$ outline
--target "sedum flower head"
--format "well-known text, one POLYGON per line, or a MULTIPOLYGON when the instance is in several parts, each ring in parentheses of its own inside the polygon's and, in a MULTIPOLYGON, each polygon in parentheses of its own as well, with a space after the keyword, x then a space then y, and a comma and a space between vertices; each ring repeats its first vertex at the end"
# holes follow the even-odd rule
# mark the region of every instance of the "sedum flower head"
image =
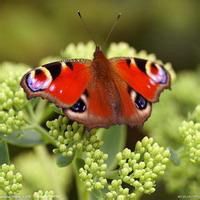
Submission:
POLYGON ((193 163, 197 162, 200 163, 200 117, 199 119, 200 113, 200 106, 197 106, 194 112, 192 113, 191 118, 192 119, 196 120, 195 121, 189 120, 191 121, 183 121, 180 127, 179 126, 179 131, 183 139, 185 149, 185 153, 189 156, 190 161, 195 162, 193 163))
POLYGON ((79 153, 82 159, 84 159, 84 164, 79 170, 79 175, 81 179, 86 185, 88 191, 91 191, 93 189, 102 189, 107 182, 105 178, 106 169, 107 165, 104 163, 107 158, 107 154, 105 154, 99 149, 103 143, 97 136, 95 131, 88 132, 84 130, 83 125, 74 122, 70 125, 68 118, 64 116, 59 116, 58 119, 53 120, 47 122, 47 126, 50 130, 49 132, 51 137, 55 139, 55 149, 52 151, 57 154, 62 154, 62 156, 70 157, 74 156, 76 152, 80 152, 79 153))
POLYGON ((69 124, 69 121, 67 117, 63 116, 59 116, 58 119, 52 120, 54 121, 49 121, 47 122, 47 126, 50 130, 49 133, 51 137, 55 140, 55 147, 53 151, 54 153, 58 154, 58 153, 63 155, 61 156, 66 156, 70 157, 74 155, 75 151, 79 149, 82 149, 83 145, 82 137, 84 132, 84 130, 83 125, 80 125, 76 122, 72 123, 74 124, 69 124))
POLYGON ((53 191, 44 191, 40 190, 36 192, 34 192, 33 196, 33 200, 54 200, 55 199, 55 195, 53 191))
POLYGON ((107 183, 107 179, 105 178, 107 166, 105 162, 106 158, 107 160, 108 155, 103 153, 100 149, 97 148, 92 145, 87 145, 89 146, 85 147, 89 149, 86 151, 86 155, 85 162, 84 166, 79 169, 79 174, 80 178, 85 184, 88 191, 95 190, 93 189, 99 190, 103 189, 107 183))
POLYGON ((11 196, 16 194, 20 192, 22 188, 22 183, 21 185, 22 179, 22 175, 18 172, 15 171, 15 166, 13 164, 11 165, 4 164, 0 166, 0 190, 4 191, 6 194, 11 196))
POLYGON ((119 168, 118 173, 120 179, 112 181, 110 186, 108 187, 109 191, 107 194, 107 199, 116 199, 119 194, 125 199, 134 199, 138 193, 143 193, 150 194, 154 192, 155 190, 156 181, 159 176, 163 175, 166 168, 166 165, 169 159, 169 151, 164 149, 164 148, 159 146, 157 143, 153 142, 153 138, 144 137, 142 141, 138 141, 136 144, 135 151, 133 152, 126 147, 122 152, 118 153, 116 157, 117 159, 119 168), (127 184, 131 187, 123 188, 123 183, 127 184), (134 192, 132 192, 128 189, 132 187, 134 192))
POLYGON ((90 59, 94 56, 93 55, 95 48, 95 43, 91 41, 89 41, 89 42, 85 44, 81 42, 76 45, 72 43, 68 45, 67 46, 61 53, 61 56, 64 58, 83 58, 90 59))
POLYGON ((19 83, 21 78, 22 72, 26 71, 25 70, 25 66, 21 65, 13 64, 9 63, 5 63, 0 66, 0 68, 2 72, 0 76, 0 132, 7 134, 11 133, 16 130, 18 130, 24 126, 25 125, 25 121, 24 116, 22 109, 23 109, 27 102, 25 95, 22 89, 20 88, 19 83))

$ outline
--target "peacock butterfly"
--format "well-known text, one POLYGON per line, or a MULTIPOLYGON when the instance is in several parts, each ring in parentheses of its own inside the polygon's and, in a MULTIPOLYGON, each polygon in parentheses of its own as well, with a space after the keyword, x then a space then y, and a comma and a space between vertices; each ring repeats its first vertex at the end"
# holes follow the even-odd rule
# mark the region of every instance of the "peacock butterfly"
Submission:
POLYGON ((130 57, 119 57, 108 59, 106 57, 98 45, 96 47, 93 60, 81 59, 73 59, 55 62, 43 65, 32 70, 25 74, 21 81, 21 85, 26 93, 28 98, 41 97, 55 103, 58 107, 62 108, 66 116, 83 124, 88 128, 101 127, 107 127, 116 124, 126 124, 130 126, 141 125, 147 120, 151 113, 151 109, 152 103, 157 102, 162 91, 166 88, 170 88, 170 76, 163 66, 154 62, 143 59, 130 57))

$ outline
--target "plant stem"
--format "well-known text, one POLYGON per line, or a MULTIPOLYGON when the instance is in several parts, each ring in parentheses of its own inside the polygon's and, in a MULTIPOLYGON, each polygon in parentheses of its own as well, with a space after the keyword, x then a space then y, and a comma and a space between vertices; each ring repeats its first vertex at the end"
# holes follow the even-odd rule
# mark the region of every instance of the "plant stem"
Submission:
POLYGON ((44 128, 37 124, 36 124, 32 126, 33 128, 34 129, 40 133, 43 137, 43 139, 47 142, 52 144, 55 145, 55 140, 49 135, 48 131, 44 129, 44 128))
POLYGON ((85 186, 81 181, 79 177, 79 175, 78 168, 76 164, 76 160, 75 158, 72 164, 74 173, 75 174, 76 186, 78 194, 78 199, 81 200, 88 200, 89 198, 89 193, 86 189, 85 186))
POLYGON ((10 159, 8 145, 5 141, 1 140, 0 141, 0 165, 5 164, 10 164, 10 159))
POLYGON ((35 117, 35 122, 38 124, 42 123, 44 117, 46 112, 49 112, 47 111, 48 109, 47 104, 47 100, 40 100, 38 104, 37 105, 37 106, 35 110, 35 114, 36 118, 35 117))

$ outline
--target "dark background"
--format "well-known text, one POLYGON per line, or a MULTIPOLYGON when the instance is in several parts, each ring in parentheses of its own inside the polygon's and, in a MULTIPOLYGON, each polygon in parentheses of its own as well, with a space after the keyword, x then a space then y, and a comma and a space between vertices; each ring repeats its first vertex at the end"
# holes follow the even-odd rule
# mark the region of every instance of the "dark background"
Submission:
POLYGON ((0 3, 0 62, 5 61, 12 61, 23 62, 30 65, 37 65, 42 57, 58 55, 60 50, 64 49, 66 45, 72 42, 75 43, 82 41, 86 42, 92 39, 83 27, 77 15, 77 10, 81 11, 84 18, 89 27, 97 39, 97 43, 102 43, 117 14, 121 12, 122 16, 117 26, 113 32, 107 44, 113 41, 123 41, 127 42, 138 50, 144 49, 151 53, 155 53, 157 57, 165 62, 171 62, 175 69, 191 69, 196 68, 199 63, 200 57, 200 41, 199 37, 200 27, 200 1, 196 0, 118 0, 86 0, 82 1, 72 0, 50 0, 42 1, 36 0, 32 1, 22 0, 5 1, 1 0, 0 3))

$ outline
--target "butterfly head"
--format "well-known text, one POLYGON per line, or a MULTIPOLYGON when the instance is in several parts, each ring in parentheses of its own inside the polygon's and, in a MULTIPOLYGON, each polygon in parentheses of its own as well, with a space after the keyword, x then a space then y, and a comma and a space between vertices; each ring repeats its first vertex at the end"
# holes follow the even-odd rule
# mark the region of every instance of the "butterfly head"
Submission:
POLYGON ((98 63, 98 61, 102 62, 106 60, 107 60, 107 59, 104 53, 99 45, 97 45, 95 50, 93 54, 93 61, 97 61, 98 63))

